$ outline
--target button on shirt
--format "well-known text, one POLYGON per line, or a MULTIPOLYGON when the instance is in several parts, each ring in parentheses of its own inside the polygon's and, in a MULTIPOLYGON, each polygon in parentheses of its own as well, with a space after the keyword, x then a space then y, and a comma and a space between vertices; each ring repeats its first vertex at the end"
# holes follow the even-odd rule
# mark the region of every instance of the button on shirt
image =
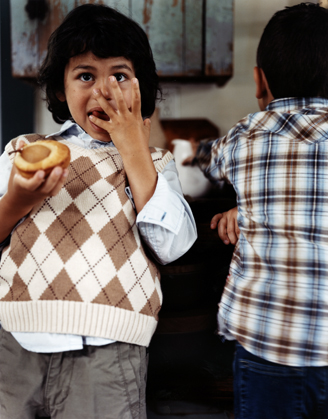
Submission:
POLYGON ((201 167, 212 180, 227 179, 236 190, 240 236, 232 260, 230 272, 220 304, 220 314, 228 331, 251 353, 270 361, 291 366, 328 366, 328 100, 319 98, 302 99, 290 98, 273 100, 264 111, 248 115, 232 128, 226 136, 214 142, 204 144, 199 148, 198 160, 201 167))
MULTIPOLYGON (((157 186, 153 196, 137 216, 137 225, 141 236, 157 261, 162 264, 166 264, 179 258, 190 248, 197 238, 197 232, 195 222, 189 206, 183 197, 176 167, 174 161, 170 161, 158 176, 157 186)), ((42 333, 20 333, 12 332, 13 336, 25 349, 36 352, 60 352, 64 351, 82 349, 83 344, 99 346, 112 343, 112 340, 87 336, 87 337, 73 335, 42 333)), ((59 131, 50 136, 59 135, 67 141, 84 148, 113 147, 113 143, 105 143, 93 139, 76 124, 70 121, 66 121, 59 131)), ((0 198, 7 190, 8 182, 12 165, 7 154, 3 153, 0 159, 0 198)), ((133 202, 131 191, 127 188, 126 193, 133 202)), ((10 239, 0 245, 0 252, 10 239)))

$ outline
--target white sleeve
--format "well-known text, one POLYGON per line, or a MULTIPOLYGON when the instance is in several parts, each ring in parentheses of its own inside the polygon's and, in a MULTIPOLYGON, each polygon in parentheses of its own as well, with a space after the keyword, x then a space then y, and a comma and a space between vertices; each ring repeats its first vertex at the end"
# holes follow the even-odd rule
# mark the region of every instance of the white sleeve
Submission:
POLYGON ((137 224, 141 235, 144 241, 151 250, 157 261, 162 264, 167 264, 177 259, 189 250, 194 243, 197 237, 197 231, 195 221, 189 205, 183 196, 177 170, 174 161, 170 161, 163 170, 163 172, 158 174, 158 181, 154 194, 142 210, 137 217, 137 224))
MULTIPOLYGON (((7 154, 8 153, 3 153, 0 157, 0 199, 6 192, 8 188, 8 184, 11 171, 12 167, 12 163, 11 163, 7 154)), ((0 243, 0 256, 1 258, 1 253, 3 249, 8 243, 8 237, 4 242, 0 243)))
POLYGON ((12 164, 7 153, 4 152, 0 157, 0 198, 6 193, 8 186, 9 179, 12 167, 12 164))

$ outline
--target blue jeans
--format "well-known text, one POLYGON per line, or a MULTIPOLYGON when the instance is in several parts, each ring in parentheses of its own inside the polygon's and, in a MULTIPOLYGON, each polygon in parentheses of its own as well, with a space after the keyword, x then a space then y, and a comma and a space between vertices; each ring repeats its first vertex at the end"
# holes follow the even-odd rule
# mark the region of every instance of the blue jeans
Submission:
POLYGON ((270 362, 253 355, 244 349, 241 345, 237 343, 234 364, 234 391, 235 419, 328 419, 328 367, 291 367, 270 362))

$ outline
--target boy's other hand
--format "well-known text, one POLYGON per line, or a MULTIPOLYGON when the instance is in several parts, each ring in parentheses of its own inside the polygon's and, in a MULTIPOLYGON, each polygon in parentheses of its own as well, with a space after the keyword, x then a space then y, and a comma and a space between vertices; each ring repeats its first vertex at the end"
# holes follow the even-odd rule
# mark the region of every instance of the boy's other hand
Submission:
POLYGON ((218 234, 221 239, 226 245, 231 244, 235 245, 237 243, 240 233, 240 231, 237 222, 237 207, 236 207, 226 212, 216 214, 212 219, 210 224, 210 228, 213 229, 218 228, 218 234))
POLYGON ((116 105, 116 110, 111 105, 105 98, 100 90, 94 90, 94 96, 100 106, 109 117, 108 121, 97 118, 93 115, 89 116, 90 120, 101 128, 107 131, 122 158, 126 173, 133 196, 136 209, 138 214, 153 195, 156 188, 157 180, 157 173, 151 155, 149 148, 150 128, 150 119, 143 120, 141 112, 141 98, 138 80, 132 77, 131 84, 131 106, 127 103, 115 77, 110 76, 109 80, 112 96, 116 105))

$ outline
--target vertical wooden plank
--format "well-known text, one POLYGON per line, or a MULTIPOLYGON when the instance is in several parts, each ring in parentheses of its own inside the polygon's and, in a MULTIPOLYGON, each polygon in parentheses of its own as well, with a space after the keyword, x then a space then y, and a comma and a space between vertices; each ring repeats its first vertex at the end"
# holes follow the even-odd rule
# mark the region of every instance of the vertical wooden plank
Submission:
MULTIPOLYGON (((69 12, 75 7, 84 4, 91 2, 87 0, 48 0, 48 13, 43 21, 38 21, 37 19, 31 20, 25 10, 25 3, 20 0, 10 0, 11 12, 11 33, 12 55, 12 73, 14 77, 36 77, 39 68, 46 55, 47 45, 50 34, 55 30, 69 12)), ((94 0, 93 3, 104 3, 127 15, 130 15, 129 5, 131 0, 94 0)))
POLYGON ((30 20, 25 10, 25 4, 18 0, 10 0, 12 15, 12 63, 13 75, 17 77, 35 77, 38 69, 45 56, 48 39, 53 30, 60 24, 69 11, 80 4, 91 3, 104 3, 127 15, 138 22, 143 28, 149 37, 158 71, 160 76, 176 77, 183 76, 232 76, 233 14, 233 0, 48 0, 49 11, 44 21, 30 20), (203 4, 205 4, 205 22, 203 18, 203 4), (203 51, 203 37, 205 41, 205 51, 203 51))
POLYGON ((233 32, 233 0, 206 0, 206 41, 205 64, 205 75, 232 75, 233 32))
POLYGON ((141 25, 147 34, 153 51, 154 57, 159 75, 163 76, 168 75, 180 75, 183 71, 183 26, 184 0, 167 0, 163 1, 145 0, 133 0, 131 3, 131 18, 141 25))
POLYGON ((49 3, 50 13, 48 13, 48 19, 40 23, 39 28, 39 47, 40 65, 45 57, 47 48, 48 39, 51 34, 62 22, 68 13, 76 7, 81 5, 90 3, 101 4, 106 4, 125 14, 129 15, 129 0, 92 0, 94 1, 86 0, 50 0, 49 3))
POLYGON ((24 11, 25 4, 20 0, 11 0, 10 4, 11 20, 11 45, 12 67, 12 73, 14 77, 28 77, 32 74, 36 74, 39 62, 38 41, 39 43, 38 32, 38 24, 36 20, 30 20, 25 10, 24 11))
POLYGON ((130 0, 104 0, 103 3, 113 8, 123 14, 129 17, 131 12, 130 9, 130 0))
POLYGON ((203 8, 203 0, 185 0, 185 6, 184 39, 184 55, 183 71, 186 76, 202 75, 202 32, 203 24, 202 20, 203 8))
POLYGON ((77 4, 77 0, 49 0, 48 3, 49 10, 47 15, 45 19, 41 23, 40 21, 38 26, 39 42, 39 67, 46 56, 48 40, 52 32, 58 27, 65 17, 77 4))

